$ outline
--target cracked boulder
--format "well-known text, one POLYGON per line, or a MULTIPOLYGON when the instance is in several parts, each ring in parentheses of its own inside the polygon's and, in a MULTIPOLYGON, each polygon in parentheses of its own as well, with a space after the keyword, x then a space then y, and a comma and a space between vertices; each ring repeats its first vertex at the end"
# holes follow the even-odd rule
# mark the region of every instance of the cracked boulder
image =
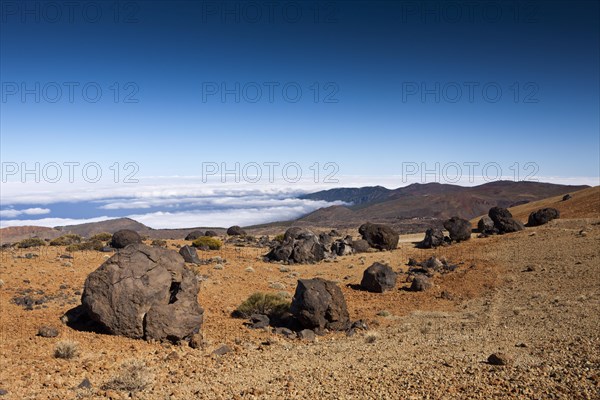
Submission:
POLYGON ((399 241, 399 234, 393 230, 389 225, 366 223, 359 227, 359 232, 364 240, 366 240, 371 247, 381 250, 391 250, 396 249, 399 241))
POLYGON ((178 341, 188 339, 200 330, 203 320, 203 311, 198 302, 199 283, 193 272, 185 268, 183 258, 175 251, 134 243, 114 255, 88 276, 85 282, 82 303, 84 311, 90 318, 103 326, 112 334, 133 338, 178 341))
POLYGON ((334 330, 344 330, 348 328, 350 321, 346 303, 342 291, 334 282, 318 278, 304 279, 298 280, 298 284, 291 305, 291 312, 305 329, 313 329, 319 333, 325 329, 334 330))
POLYGON ((292 227, 287 230, 284 236, 283 242, 273 247, 266 257, 269 261, 274 261, 294 263, 305 264, 318 262, 324 259, 326 255, 326 251, 319 239, 312 231, 297 227, 292 227))

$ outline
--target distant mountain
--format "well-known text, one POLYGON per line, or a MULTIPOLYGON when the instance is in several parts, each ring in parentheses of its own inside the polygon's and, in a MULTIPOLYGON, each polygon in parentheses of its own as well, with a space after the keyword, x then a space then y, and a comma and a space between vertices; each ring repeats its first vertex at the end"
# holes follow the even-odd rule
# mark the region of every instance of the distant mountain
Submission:
POLYGON ((77 234, 84 237, 89 237, 95 234, 106 232, 113 233, 122 229, 130 229, 140 233, 153 229, 130 218, 118 218, 92 223, 86 223, 74 225, 60 226, 54 228, 65 233, 77 234))
POLYGON ((336 206, 319 209, 297 220, 298 224, 347 227, 359 225, 366 221, 391 223, 402 231, 421 230, 423 226, 432 224, 431 218, 440 220, 456 216, 468 219, 486 213, 493 206, 508 207, 515 204, 521 204, 588 188, 590 186, 574 186, 535 182, 498 181, 472 187, 466 187, 436 183, 416 184, 392 190, 379 187, 369 187, 353 189, 346 188, 317 192, 303 197, 315 200, 342 201, 354 204, 350 206, 336 206), (373 200, 354 202, 358 194, 358 200, 373 200))
POLYGON ((355 205, 359 205, 367 203, 372 203, 387 199, 392 191, 391 190, 381 186, 372 186, 374 187, 350 188, 341 188, 328 190, 300 196, 301 199, 316 200, 322 200, 330 202, 337 201, 341 201, 355 205))

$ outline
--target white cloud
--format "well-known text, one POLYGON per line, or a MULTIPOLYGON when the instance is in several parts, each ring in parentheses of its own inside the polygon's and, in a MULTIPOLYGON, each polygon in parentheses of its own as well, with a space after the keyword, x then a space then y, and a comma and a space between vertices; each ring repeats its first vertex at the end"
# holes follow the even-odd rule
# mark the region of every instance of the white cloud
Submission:
MULTIPOLYGON (((134 214, 126 216, 155 229, 170 228, 183 228, 204 226, 209 227, 227 227, 233 225, 240 225, 244 226, 270 222, 294 219, 320 208, 336 204, 343 204, 340 202, 330 203, 323 201, 317 201, 294 199, 284 199, 280 200, 268 200, 249 203, 242 207, 236 206, 232 208, 217 208, 206 210, 196 210, 177 212, 168 212, 162 211, 143 214, 134 214)), ((31 225, 50 227, 95 222, 106 220, 115 218, 102 217, 83 219, 53 218, 47 218, 32 220, 0 220, 0 227, 31 225)))
POLYGON ((13 218, 17 217, 21 215, 40 215, 47 214, 51 212, 51 210, 47 208, 31 208, 19 210, 10 208, 12 209, 8 209, 0 210, 0 218, 13 218))
POLYGON ((33 220, 0 220, 0 228, 15 226, 31 226, 54 227, 59 226, 79 224, 97 222, 114 219, 106 216, 102 216, 100 217, 85 219, 56 218, 45 218, 33 220))

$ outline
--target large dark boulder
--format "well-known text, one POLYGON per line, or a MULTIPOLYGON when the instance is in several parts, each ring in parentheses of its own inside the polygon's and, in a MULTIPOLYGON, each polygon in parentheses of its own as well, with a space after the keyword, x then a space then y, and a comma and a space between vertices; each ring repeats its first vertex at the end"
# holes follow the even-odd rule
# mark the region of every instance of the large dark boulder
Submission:
POLYGON ((328 281, 321 278, 316 278, 312 279, 303 279, 299 280, 291 305, 291 312, 305 329, 313 329, 319 332, 324 329, 335 330, 343 330, 347 329, 350 323, 347 307, 342 291, 334 282, 328 281))
POLYGON ((560 211, 554 208, 544 208, 531 213, 528 218, 528 222, 527 225, 532 227, 535 226, 543 225, 554 219, 560 218, 560 211))
POLYGON ((493 220, 495 229, 501 234, 514 232, 519 231, 524 229, 524 225, 519 221, 512 218, 512 215, 508 209, 500 207, 492 207, 488 213, 489 217, 493 220))
POLYGON ((443 225, 446 230, 448 230, 450 239, 457 242, 469 240, 471 236, 471 232, 472 230, 470 222, 468 220, 457 217, 452 217, 444 222, 443 225))
POLYGON ((201 261, 198 256, 195 248, 187 245, 180 248, 179 253, 183 258, 185 262, 189 263, 200 264, 201 264, 201 261))
POLYGON ((114 255, 88 276, 85 282, 82 303, 84 311, 90 318, 103 326, 112 334, 135 338, 177 341, 189 338, 200 330, 203 320, 203 310, 198 303, 199 284, 193 272, 185 268, 183 258, 175 251, 139 244, 135 244, 127 247, 114 255))
POLYGON ((364 289, 371 292, 382 293, 387 290, 393 289, 396 284, 397 275, 389 266, 376 262, 364 271, 362 280, 360 286, 364 289))
POLYGON ((218 233, 215 231, 211 230, 207 230, 204 235, 205 236, 210 237, 214 237, 218 236, 218 233))
POLYGON ((303 228, 293 227, 288 229, 284 235, 283 242, 274 246, 266 256, 267 260, 274 261, 300 263, 313 263, 318 262, 324 259, 326 254, 326 250, 318 237, 311 231, 303 228))
POLYGON ((245 230, 244 230, 239 226, 231 226, 227 231, 227 235, 232 236, 245 236, 246 234, 245 230))
POLYGON ((364 240, 368 242, 371 247, 381 250, 392 250, 397 247, 399 239, 399 234, 395 232, 392 228, 386 225, 380 224, 365 223, 359 227, 359 232, 364 240))
POLYGON ((419 247, 424 248, 435 248, 441 246, 445 243, 444 239, 444 235, 441 229, 435 228, 429 228, 425 233, 424 241, 420 242, 419 247))
POLYGON ((192 241, 197 239, 200 237, 205 236, 203 232, 199 230, 195 230, 191 232, 185 237, 185 240, 192 241))
POLYGON ((132 244, 142 243, 142 238, 137 232, 127 229, 117 231, 113 234, 110 242, 110 246, 116 249, 120 249, 124 248, 129 245, 132 244))
POLYGON ((494 222, 489 216, 485 215, 478 221, 478 230, 480 233, 489 234, 494 232, 494 222))

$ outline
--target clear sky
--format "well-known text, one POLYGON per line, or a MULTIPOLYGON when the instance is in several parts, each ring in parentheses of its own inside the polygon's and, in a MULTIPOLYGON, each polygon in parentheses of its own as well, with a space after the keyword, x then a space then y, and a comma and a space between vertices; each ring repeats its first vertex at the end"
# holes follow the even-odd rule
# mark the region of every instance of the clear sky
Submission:
POLYGON ((497 163, 505 176, 513 176, 516 162, 520 177, 532 172, 543 180, 597 184, 600 173, 599 77, 600 17, 598 1, 330 1, 255 1, 19 2, 2 0, 0 9, 1 155, 3 166, 42 163, 96 162, 106 179, 116 161, 122 174, 127 174, 124 163, 135 163, 136 177, 202 176, 202 163, 258 163, 273 162, 301 164, 303 177, 313 174, 309 167, 318 161, 321 173, 326 174, 324 163, 335 163, 337 176, 363 176, 361 183, 391 181, 390 188, 405 184, 390 178, 403 174, 402 164, 497 163))

